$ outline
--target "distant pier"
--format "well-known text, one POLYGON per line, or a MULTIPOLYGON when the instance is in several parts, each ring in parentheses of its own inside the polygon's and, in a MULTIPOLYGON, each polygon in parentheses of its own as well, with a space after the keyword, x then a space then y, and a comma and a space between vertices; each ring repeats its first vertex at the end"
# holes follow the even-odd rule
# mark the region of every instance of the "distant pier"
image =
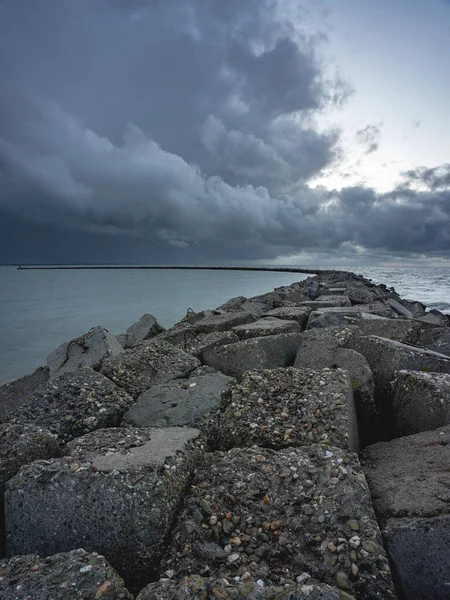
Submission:
POLYGON ((141 265, 137 266, 133 265, 88 265, 84 266, 78 265, 45 266, 47 265, 38 266, 18 265, 17 270, 76 270, 95 269, 100 270, 109 269, 113 270, 124 269, 145 270, 143 269, 158 270, 201 270, 224 271, 241 271, 264 272, 296 273, 311 274, 317 274, 329 272, 331 270, 319 269, 295 268, 286 267, 284 268, 274 267, 233 266, 189 266, 171 265, 167 266, 161 265, 141 265))

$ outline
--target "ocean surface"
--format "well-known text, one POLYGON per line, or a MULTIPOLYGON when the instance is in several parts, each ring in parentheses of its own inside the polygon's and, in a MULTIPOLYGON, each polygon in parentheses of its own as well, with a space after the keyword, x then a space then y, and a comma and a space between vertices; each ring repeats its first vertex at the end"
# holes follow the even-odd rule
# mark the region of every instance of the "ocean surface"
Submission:
MULTIPOLYGON (((39 366, 45 364, 47 355, 63 342, 86 332, 93 326, 102 325, 115 334, 122 333, 146 311, 156 316, 162 326, 169 327, 181 319, 189 307, 195 311, 207 308, 215 308, 230 298, 240 295, 249 297, 270 291, 275 287, 306 279, 307 275, 287 273, 261 272, 173 270, 18 270, 13 267, 0 267, 0 384, 29 373, 39 366)), ((421 301, 429 307, 450 313, 450 268, 344 267, 395 289, 402 297, 421 301)))

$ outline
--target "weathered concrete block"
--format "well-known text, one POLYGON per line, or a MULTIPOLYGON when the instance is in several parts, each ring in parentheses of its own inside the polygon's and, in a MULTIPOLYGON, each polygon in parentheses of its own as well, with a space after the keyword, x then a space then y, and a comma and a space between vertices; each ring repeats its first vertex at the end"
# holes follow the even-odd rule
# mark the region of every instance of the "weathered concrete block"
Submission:
POLYGON ((277 308, 267 312, 262 315, 264 317, 274 317, 285 320, 289 320, 296 321, 300 325, 301 329, 305 329, 308 318, 311 311, 310 307, 302 307, 304 308, 286 306, 286 307, 277 308))
POLYGON ((450 579, 450 472, 450 426, 393 440, 386 443, 379 443, 369 447, 363 453, 363 463, 377 515, 381 523, 399 589, 408 600, 422 600, 426 598, 442 600, 448 597, 448 583, 450 579))
POLYGON ((123 346, 125 348, 131 348, 143 341, 151 338, 164 331, 164 328, 158 323, 156 318, 153 315, 146 313, 135 323, 128 328, 125 333, 125 338, 123 346))
POLYGON ((323 314, 329 312, 339 313, 348 317, 363 318, 363 315, 368 314, 376 315, 381 317, 390 319, 399 318, 399 316, 386 303, 376 302, 371 304, 365 304, 350 306, 339 306, 337 305, 318 308, 313 310, 320 314, 323 314))
POLYGON ((322 312, 314 311, 310 314, 307 325, 307 329, 335 327, 340 326, 344 326, 348 324, 348 321, 345 315, 340 313, 331 311, 327 312, 322 312))
POLYGON ((409 319, 413 319, 414 317, 413 313, 399 302, 396 300, 392 298, 387 298, 386 302, 397 314, 404 318, 409 319))
POLYGON ((324 287, 320 289, 320 296, 318 297, 329 296, 342 296, 346 295, 347 288, 345 287, 324 287))
POLYGON ((231 331, 205 333, 197 333, 192 328, 188 327, 182 328, 176 327, 158 336, 154 341, 165 341, 191 354, 202 361, 204 351, 216 347, 236 342, 240 340, 237 335, 231 331))
POLYGON ((179 582, 168 579, 162 579, 158 582, 150 584, 140 592, 136 600, 153 600, 157 598, 161 600, 195 600, 199 598, 211 599, 219 597, 223 600, 244 600, 248 599, 265 600, 344 600, 339 589, 313 581, 306 572, 298 580, 302 582, 297 585, 284 583, 283 586, 265 586, 261 579, 257 582, 248 574, 237 581, 229 581, 225 579, 203 578, 198 575, 192 575, 184 578, 179 582))
POLYGON ((381 536, 371 508, 370 495, 356 455, 337 448, 316 444, 307 447, 283 449, 279 451, 257 447, 218 452, 207 455, 204 462, 197 470, 191 492, 174 534, 171 549, 162 571, 172 570, 175 578, 203 571, 212 577, 234 578, 247 572, 271 585, 294 580, 306 572, 317 580, 337 587, 356 599, 382 598, 387 600, 395 596, 386 555, 381 542, 381 536))
POLYGON ((228 404, 221 416, 217 440, 217 448, 226 450, 235 447, 258 445, 277 449, 290 446, 301 446, 316 443, 329 444, 353 451, 358 451, 358 433, 352 389, 349 377, 344 371, 327 369, 317 371, 309 369, 290 368, 250 372, 245 373, 241 384, 232 385, 229 391, 224 396, 224 401, 228 404))
POLYGON ((118 385, 123 388, 135 398, 155 384, 161 384, 173 379, 185 377, 201 363, 198 359, 166 342, 144 341, 134 348, 124 351, 121 355, 104 360, 101 372, 118 385))
POLYGON ((304 332, 300 348, 294 366, 298 368, 305 368, 320 369, 327 368, 332 369, 339 368, 348 372, 354 397, 359 427, 360 441, 362 446, 373 442, 372 437, 373 420, 377 415, 374 393, 375 389, 373 375, 366 358, 361 354, 353 350, 340 347, 354 334, 354 326, 345 328, 312 329, 304 332))
POLYGON ((217 422, 217 413, 220 408, 222 394, 230 384, 230 378, 220 373, 216 373, 182 380, 178 380, 154 386, 142 394, 137 401, 124 415, 123 422, 138 427, 157 427, 188 426, 198 428, 210 435, 215 431, 217 422))
POLYGON ((230 313, 213 314, 197 321, 192 325, 192 329, 197 333, 208 333, 225 331, 229 331, 234 327, 243 324, 254 322, 256 318, 253 312, 242 310, 230 313))
POLYGON ((376 318, 375 320, 371 320, 364 318, 364 313, 361 313, 362 318, 355 322, 354 337, 374 335, 403 343, 411 344, 415 345, 420 336, 424 330, 425 325, 415 320, 403 319, 376 318))
POLYGON ((394 437, 406 436, 424 431, 431 430, 450 424, 450 374, 444 374, 402 370, 395 373, 394 379, 391 383, 390 399, 393 418, 393 433, 394 437))
POLYGON ((106 358, 116 356, 123 352, 123 349, 114 335, 110 334, 105 328, 98 326, 92 328, 88 333, 61 345, 48 356, 47 361, 51 378, 55 377, 82 367, 91 367, 98 370, 106 358))
POLYGON ((301 332, 301 328, 296 321, 288 320, 284 320, 274 317, 264 317, 252 323, 233 327, 232 331, 237 335, 240 340, 251 339, 257 337, 272 335, 276 335, 284 333, 297 333, 301 332))
POLYGON ((23 556, 16 556, 6 561, 0 562, 0 600, 47 600, 59 598, 66 600, 94 599, 99 600, 133 600, 133 596, 125 587, 123 581, 107 562, 104 557, 96 553, 88 553, 81 548, 67 553, 58 554, 45 558, 41 558, 35 554, 23 556))
POLYGON ((25 403, 38 387, 48 382, 49 378, 49 371, 48 367, 40 367, 31 374, 5 384, 0 387, 0 422, 7 422, 10 414, 17 411, 21 405, 25 403))
POLYGON ((124 390, 117 386, 109 379, 103 375, 89 368, 80 368, 75 371, 64 374, 50 381, 46 385, 39 388, 26 404, 12 415, 15 421, 23 423, 34 423, 51 431, 61 442, 65 443, 75 438, 97 429, 118 426, 124 413, 134 402, 132 397, 124 390))
POLYGON ((417 319, 425 323, 428 323, 433 325, 440 326, 448 327, 450 323, 449 315, 444 314, 437 310, 432 309, 423 316, 417 319))
POLYGON ((14 476, 22 466, 38 459, 46 459, 60 456, 61 452, 55 437, 50 432, 35 425, 24 425, 7 423, 0 426, 0 557, 4 556, 6 551, 4 515, 4 492, 6 482, 14 476))
POLYGON ((369 304, 377 299, 377 295, 373 291, 372 289, 363 284, 353 282, 347 286, 346 293, 352 305, 369 304))
POLYGON ((431 372, 450 373, 450 357, 420 348, 401 343, 376 336, 361 336, 350 341, 345 344, 365 356, 373 373, 375 385, 375 398, 378 417, 373 423, 373 439, 380 440, 393 438, 393 426, 394 420, 390 396, 391 392, 390 383, 394 378, 395 371, 404 370, 431 372))
POLYGON ((418 346, 421 346, 433 351, 450 356, 450 327, 431 327, 422 331, 421 331, 416 342, 418 346))
POLYGON ((300 333, 292 333, 273 336, 268 336, 241 341, 234 344, 210 349, 204 352, 203 358, 204 362, 228 375, 239 378, 248 370, 253 370, 292 366, 294 362, 300 343, 300 333))
POLYGON ((232 312, 237 310, 241 310, 241 305, 248 300, 243 296, 238 296, 231 299, 216 308, 217 311, 232 312))
POLYGON ((186 488, 199 457, 199 430, 186 428, 146 429, 117 429, 99 430, 68 444, 67 451, 70 456, 49 461, 37 461, 23 468, 6 484, 5 507, 8 551, 10 555, 34 552, 46 556, 80 547, 101 553, 124 578, 131 589, 139 589, 153 577, 163 552, 165 543, 186 488))
POLYGON ((332 297, 328 296, 324 299, 312 300, 308 300, 298 303, 298 307, 308 307, 314 310, 322 308, 339 307, 350 307, 350 303, 348 297, 344 296, 334 296, 332 297))

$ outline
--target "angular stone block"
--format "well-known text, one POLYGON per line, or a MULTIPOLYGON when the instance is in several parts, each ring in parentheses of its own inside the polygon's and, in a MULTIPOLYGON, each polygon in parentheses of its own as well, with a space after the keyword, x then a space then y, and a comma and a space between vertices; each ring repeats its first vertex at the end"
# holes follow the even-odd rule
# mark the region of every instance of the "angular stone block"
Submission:
POLYGON ((55 437, 49 431, 35 425, 24 425, 7 423, 0 426, 0 557, 4 556, 6 551, 4 515, 4 492, 6 482, 14 476, 22 466, 38 459, 46 459, 60 456, 61 452, 55 437))
POLYGON ((197 321, 192 326, 192 327, 196 333, 207 333, 227 331, 238 325, 254 322, 256 319, 255 315, 251 312, 242 310, 237 312, 218 314, 213 314, 197 321))
POLYGON ((417 345, 445 355, 450 356, 450 327, 430 327, 420 333, 417 341, 417 345))
POLYGON ((270 585, 289 580, 294 581, 305 573, 358 599, 382 598, 387 600, 395 597, 386 554, 382 545, 380 532, 371 508, 370 495, 356 455, 331 447, 315 444, 307 447, 283 449, 279 451, 263 448, 233 449, 226 453, 218 452, 206 455, 204 463, 198 468, 186 505, 174 534, 171 549, 162 566, 163 572, 172 571, 175 579, 195 572, 230 579, 248 572, 256 579, 260 579, 270 585))
POLYGON ((301 337, 300 333, 273 335, 241 341, 233 344, 210 349, 204 352, 203 359, 206 364, 215 368, 228 375, 239 378, 248 370, 263 369, 292 366, 295 360, 301 337))
POLYGON ((362 458, 376 513, 381 523, 399 588, 408 600, 422 600, 426 598, 442 600, 448 597, 448 583, 450 579, 450 472, 450 425, 436 430, 400 438, 386 443, 378 443, 365 449, 362 458))
POLYGON ((164 328, 158 323, 156 318, 153 315, 146 313, 135 323, 128 328, 125 333, 125 337, 123 347, 126 348, 131 348, 143 341, 151 338, 164 331, 164 328))
POLYGON ((109 379, 103 375, 89 368, 80 368, 75 371, 64 374, 52 380, 38 389, 28 402, 21 407, 13 416, 15 421, 23 423, 35 423, 50 430, 61 442, 65 443, 75 438, 97 429, 118 426, 124 413, 133 403, 133 398, 124 390, 117 386, 109 379))
POLYGON ((349 299, 345 296, 335 296, 331 297, 327 296, 327 297, 323 299, 313 300, 306 300, 298 303, 297 306, 302 308, 303 307, 308 307, 314 310, 322 308, 341 307, 350 307, 349 299))
POLYGON ((191 354, 202 361, 204 351, 216 347, 240 341, 237 335, 231 331, 207 333, 196 333, 195 330, 188 326, 183 328, 175 327, 158 336, 154 341, 165 341, 177 347, 186 352, 191 354))
POLYGON ((135 398, 155 384, 160 384, 178 378, 185 377, 201 363, 198 359, 166 342, 144 341, 134 348, 124 351, 121 355, 105 360, 100 372, 113 381, 119 386, 124 388, 129 394, 135 398))
POLYGON ((316 371, 309 369, 290 368, 250 372, 244 375, 241 384, 234 384, 224 396, 224 403, 228 404, 220 418, 217 445, 219 449, 257 445, 279 449, 284 447, 309 445, 313 443, 329 444, 353 451, 358 451, 358 434, 352 388, 347 373, 339 369, 335 370, 327 369, 316 371))
POLYGON ((110 334, 106 329, 100 326, 95 326, 89 332, 75 339, 64 343, 55 350, 48 356, 47 361, 51 379, 64 373, 69 372, 82 367, 89 367, 98 370, 106 358, 116 356, 123 352, 123 348, 114 335, 110 334))
POLYGON ((310 314, 307 325, 307 329, 319 328, 338 327, 345 327, 348 323, 347 317, 341 313, 329 311, 330 312, 321 312, 314 311, 310 314))
POLYGON ((406 436, 424 431, 431 430, 450 424, 450 374, 444 374, 402 370, 395 372, 394 378, 391 384, 390 400, 393 417, 393 433, 394 437, 406 436))
POLYGON ((413 313, 399 302, 392 298, 390 298, 386 300, 386 304, 387 304, 399 315, 404 318, 409 319, 413 319, 414 317, 413 313))
POLYGON ((173 522, 186 488, 199 457, 199 430, 186 428, 146 429, 130 429, 121 428, 96 431, 67 445, 69 456, 49 461, 37 461, 21 469, 17 475, 8 482, 5 497, 5 508, 8 551, 10 555, 33 553, 45 556, 81 547, 87 550, 100 552, 124 578, 130 588, 137 589, 147 583, 157 569, 173 522))
MULTIPOLYGON (((211 600, 219 598, 223 600, 244 600, 248 599, 259 600, 344 600, 339 590, 312 580, 307 573, 299 577, 300 584, 286 583, 281 586, 266 586, 262 580, 254 581, 252 577, 248 575, 236 581, 229 581, 223 578, 218 579, 208 578, 203 578, 198 575, 192 575, 184 578, 179 582, 168 579, 162 579, 158 582, 150 584, 140 592, 136 600, 153 600, 157 598, 161 600, 196 600, 200 598, 211 600)), ((347 600, 352 597, 347 596, 347 600)))
POLYGON ((49 379, 49 371, 48 367, 40 367, 31 374, 0 386, 0 422, 5 422, 9 420, 9 415, 19 409, 21 405, 25 403, 38 387, 47 383, 49 379))
POLYGON ((293 306, 286 306, 284 307, 278 308, 271 310, 267 312, 262 315, 264 317, 274 317, 285 320, 291 320, 296 321, 300 325, 301 329, 305 329, 309 314, 312 310, 308 307, 301 308, 293 306))
POLYGON ((240 340, 250 339, 263 336, 276 335, 284 333, 301 333, 301 328, 296 321, 288 320, 283 320, 273 317, 264 317, 252 323, 233 327, 232 331, 237 335, 240 340))
POLYGON ((107 562, 104 557, 96 553, 89 553, 80 548, 71 552, 58 554, 45 558, 41 558, 35 554, 13 557, 9 560, 0 562, 0 600, 47 600, 59 598, 66 600, 94 599, 99 600, 133 600, 133 596, 125 587, 123 581, 107 562))
POLYGON ((417 319, 425 323, 428 323, 437 326, 441 326, 448 327, 450 323, 449 315, 444 314, 437 310, 432 309, 423 316, 417 319))
POLYGON ((123 422, 138 427, 157 427, 188 426, 198 428, 208 434, 212 433, 216 428, 218 410, 220 409, 222 394, 230 385, 230 378, 220 373, 215 373, 166 383, 154 386, 142 394, 137 401, 124 415, 123 422))

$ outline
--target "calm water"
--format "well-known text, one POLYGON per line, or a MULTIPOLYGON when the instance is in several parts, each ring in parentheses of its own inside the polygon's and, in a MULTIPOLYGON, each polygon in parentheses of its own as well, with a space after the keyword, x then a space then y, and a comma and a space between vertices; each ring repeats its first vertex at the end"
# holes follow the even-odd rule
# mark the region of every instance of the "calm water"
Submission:
POLYGON ((242 295, 249 297, 270 291, 275 287, 303 280, 307 275, 263 272, 114 270, 87 270, 21 271, 8 267, 0 267, 0 384, 28 373, 46 362, 47 355, 63 342, 86 332, 93 326, 102 325, 115 334, 123 332, 145 312, 153 314, 163 326, 169 327, 185 316, 188 306, 195 311, 207 308, 215 308, 231 297, 242 295))
MULTIPOLYGON (((243 295, 247 297, 267 292, 280 285, 287 285, 308 277, 300 274, 262 272, 114 270, 22 271, 7 267, 0 267, 0 384, 28 373, 46 362, 47 355, 62 342, 82 334, 95 325, 102 325, 114 333, 121 333, 145 312, 153 313, 166 328, 184 316, 188 307, 194 310, 214 308, 234 296, 243 295)), ((345 267, 371 278, 376 282, 395 287, 402 297, 419 300, 429 306, 450 313, 450 268, 421 268, 345 267)))

